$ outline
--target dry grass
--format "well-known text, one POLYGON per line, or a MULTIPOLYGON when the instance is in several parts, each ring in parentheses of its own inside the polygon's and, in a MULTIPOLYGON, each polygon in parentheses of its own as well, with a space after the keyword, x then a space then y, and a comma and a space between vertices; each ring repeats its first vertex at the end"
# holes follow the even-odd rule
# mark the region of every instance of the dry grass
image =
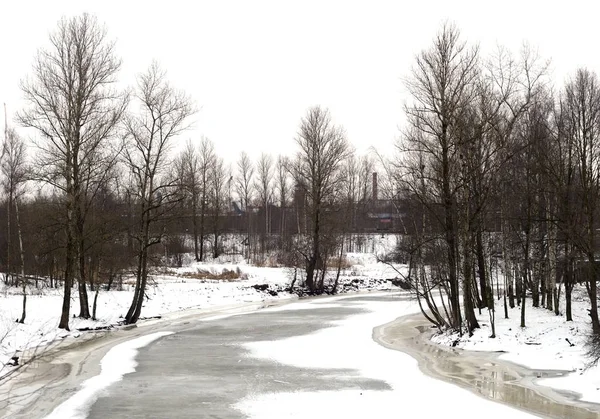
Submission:
POLYGON ((246 279, 246 275, 242 274, 239 269, 234 270, 224 269, 222 272, 218 273, 207 270, 197 269, 196 272, 190 272, 181 274, 181 276, 188 278, 199 279, 211 280, 228 281, 232 281, 242 279, 246 279))
MULTIPOLYGON (((340 263, 339 257, 333 257, 329 259, 328 264, 328 268, 331 269, 337 269, 338 265, 338 263, 340 263)), ((352 267, 352 264, 344 257, 342 257, 341 262, 341 269, 344 270, 348 269, 352 267)))

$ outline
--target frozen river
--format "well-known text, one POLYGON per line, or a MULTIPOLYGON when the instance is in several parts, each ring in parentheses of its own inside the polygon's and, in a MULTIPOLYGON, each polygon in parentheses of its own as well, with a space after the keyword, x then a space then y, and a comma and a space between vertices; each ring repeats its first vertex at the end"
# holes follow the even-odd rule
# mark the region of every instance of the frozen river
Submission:
MULTIPOLYGON (((54 410, 54 417, 67 418, 287 418, 366 418, 446 417, 479 418, 484 411, 487 418, 517 418, 534 417, 531 412, 543 417, 593 418, 598 416, 582 407, 565 407, 538 393, 519 386, 499 385, 517 379, 510 371, 486 376, 476 367, 483 362, 463 363, 426 348, 411 355, 384 346, 399 348, 412 338, 406 331, 415 330, 412 324, 393 323, 383 330, 379 326, 416 311, 415 304, 401 295, 367 294, 297 302, 244 314, 200 319, 189 318, 169 323, 163 331, 156 327, 153 335, 146 335, 147 342, 130 340, 115 346, 104 356, 100 373, 75 390, 54 410), (442 377, 453 384, 429 376, 442 377), (489 396, 504 403, 489 401, 489 396), (520 410, 507 405, 516 403, 520 410)), ((419 344, 413 341, 411 352, 419 344)), ((25 417, 37 417, 29 412, 25 417)), ((483 364, 495 364, 484 360, 483 364)))

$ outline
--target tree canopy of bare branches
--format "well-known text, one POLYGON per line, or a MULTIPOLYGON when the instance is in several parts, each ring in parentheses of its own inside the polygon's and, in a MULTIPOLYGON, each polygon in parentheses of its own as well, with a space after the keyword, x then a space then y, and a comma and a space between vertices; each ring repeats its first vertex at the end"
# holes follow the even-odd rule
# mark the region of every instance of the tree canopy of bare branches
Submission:
POLYGON ((59 328, 69 329, 70 293, 77 263, 80 269, 79 292, 81 310, 80 316, 87 318, 89 313, 84 274, 85 255, 84 232, 86 213, 86 204, 102 182, 106 171, 106 164, 114 160, 107 143, 114 135, 127 103, 127 96, 115 89, 116 76, 122 62, 115 57, 114 43, 108 40, 105 29, 90 15, 86 14, 71 18, 64 18, 59 22, 57 30, 50 35, 50 47, 40 50, 34 60, 32 76, 23 81, 21 87, 29 106, 17 116, 23 126, 35 129, 39 135, 35 176, 63 193, 66 237, 65 241, 66 255, 63 308, 59 328))
POLYGON ((148 275, 148 249, 161 241, 162 235, 161 231, 153 231, 152 227, 177 198, 175 185, 179 180, 169 179, 168 174, 169 152, 176 137, 189 127, 189 118, 195 111, 191 100, 185 93, 174 88, 167 81, 165 73, 155 61, 147 71, 139 76, 135 97, 138 108, 125 118, 125 129, 127 133, 127 141, 124 150, 124 162, 131 173, 131 192, 137 205, 138 227, 133 237, 137 244, 137 257, 136 284, 133 299, 125 319, 127 324, 136 323, 141 312, 148 275))
POLYGON ((317 291, 317 284, 315 280, 315 269, 323 268, 323 259, 322 248, 327 206, 333 203, 339 192, 339 186, 343 180, 342 171, 342 164, 351 154, 344 130, 340 127, 333 124, 329 111, 317 106, 309 109, 305 117, 301 121, 296 139, 296 143, 299 149, 296 156, 291 173, 297 186, 303 190, 306 195, 307 205, 306 209, 310 225, 310 246, 302 251, 306 264, 306 284, 312 292, 317 291))

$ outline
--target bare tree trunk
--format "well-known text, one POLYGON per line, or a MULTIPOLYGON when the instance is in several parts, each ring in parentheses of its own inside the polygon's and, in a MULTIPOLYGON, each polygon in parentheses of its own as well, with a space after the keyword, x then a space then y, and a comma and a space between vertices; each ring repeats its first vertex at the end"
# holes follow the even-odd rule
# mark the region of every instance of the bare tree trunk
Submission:
MULTIPOLYGON (((144 297, 147 277, 148 251, 150 244, 150 237, 149 233, 150 221, 149 222, 151 201, 147 203, 143 202, 140 212, 141 218, 138 237, 139 246, 138 253, 138 263, 136 275, 136 283, 134 291, 133 299, 125 318, 125 324, 131 324, 136 323, 140 315, 144 297)), ((152 179, 148 179, 150 184, 149 189, 152 190, 152 179)), ((147 190, 144 186, 141 190, 147 190)))
MULTIPOLYGON (((465 319, 467 322, 467 327, 469 335, 472 335, 473 331, 479 327, 479 325, 474 310, 472 286, 473 288, 472 277, 472 270, 473 266, 472 261, 472 254, 471 241, 469 237, 470 235, 465 226, 463 229, 464 238, 463 250, 464 253, 463 258, 463 300, 465 315, 465 319)), ((466 225, 469 222, 465 219, 464 224, 466 225)))
POLYGON ((200 223, 199 252, 199 261, 204 260, 204 251, 205 229, 205 225, 206 203, 206 197, 203 192, 203 197, 201 205, 200 223))
POLYGON ((478 221, 478 225, 476 229, 476 244, 477 262, 478 272, 481 294, 481 303, 480 308, 484 308, 488 306, 487 295, 488 297, 487 281, 485 263, 485 254, 483 244, 482 229, 478 221))
POLYGON ((323 259, 322 267, 321 267, 320 271, 320 275, 317 287, 318 292, 320 293, 324 292, 325 288, 324 287, 324 282, 327 271, 328 256, 326 255, 323 259))
POLYGON ((296 205, 296 220, 297 228, 296 232, 298 235, 301 234, 301 219, 300 206, 302 205, 304 205, 299 202, 297 202, 296 205))
POLYGON ((547 292, 546 303, 546 308, 551 311, 554 309, 554 296, 556 292, 556 277, 557 273, 556 266, 556 224, 552 221, 548 223, 548 261, 549 263, 548 284, 546 291, 547 292))
POLYGON ((457 330, 460 330, 462 321, 460 312, 459 287, 457 272, 458 265, 456 232, 455 219, 455 208, 450 190, 450 173, 447 146, 444 146, 442 153, 443 160, 442 165, 443 203, 445 215, 445 226, 444 224, 446 243, 447 243, 448 273, 450 285, 450 300, 451 310, 453 314, 452 323, 452 327, 457 330))
POLYGON ((21 282, 23 294, 22 313, 19 323, 24 323, 26 316, 26 304, 27 296, 26 287, 28 283, 25 274, 25 255, 23 246, 22 233, 18 201, 18 197, 14 199, 15 209, 15 213, 17 225, 17 229, 19 244, 19 248, 21 267, 21 282))
POLYGON ((512 263, 507 248, 507 243, 508 229, 504 214, 506 214, 502 206, 501 209, 501 236, 502 258, 504 262, 504 307, 505 319, 508 319, 507 293, 509 297, 510 307, 514 309, 514 301, 512 293, 513 275, 512 276, 513 270, 512 263))
MULTIPOLYGON (((492 305, 493 306, 488 306, 488 311, 492 332, 490 336, 490 338, 494 338, 496 337, 495 320, 495 307, 492 305)), ((492 299, 492 303, 493 305, 493 297, 492 299)))
MULTIPOLYGON (((213 234, 213 238, 214 242, 213 243, 213 258, 216 259, 220 256, 220 253, 218 245, 219 241, 219 232, 217 228, 215 228, 213 234)), ((215 222, 215 226, 218 222, 218 216, 217 215, 215 222)))
POLYGON ((12 275, 12 268, 11 264, 12 254, 11 250, 12 246, 11 229, 12 220, 11 219, 11 209, 13 202, 12 189, 12 185, 10 185, 11 190, 9 192, 9 196, 7 204, 7 265, 6 278, 5 283, 7 284, 14 285, 14 278, 12 275))
POLYGON ((574 265, 571 246, 568 241, 565 245, 566 262, 565 267, 564 281, 565 285, 565 311, 566 321, 573 321, 572 316, 572 292, 574 285, 573 271, 574 265))
POLYGON ((204 260, 205 252, 205 243, 207 227, 206 224, 207 209, 209 196, 210 182, 210 172, 211 168, 215 163, 214 147, 212 142, 207 138, 203 136, 200 147, 200 181, 201 185, 200 204, 200 218, 199 257, 200 261, 204 260))
POLYGON ((312 253, 309 258, 306 271, 306 284, 311 292, 316 292, 316 282, 314 278, 314 273, 318 263, 321 259, 320 248, 320 211, 321 210, 317 209, 314 215, 314 221, 312 243, 312 253))
POLYGON ((531 264, 531 284, 532 306, 536 308, 540 307, 540 284, 543 270, 542 265, 542 253, 541 249, 542 245, 541 229, 539 225, 536 225, 535 230, 535 241, 532 246, 533 260, 531 264))
POLYGON ((66 258, 64 278, 64 290, 61 317, 58 327, 69 331, 69 325, 71 290, 73 282, 74 265, 76 249, 74 225, 74 211, 75 197, 71 173, 72 169, 72 160, 71 153, 68 151, 66 162, 67 162, 66 171, 66 234, 66 258))
POLYGON ((135 306, 131 306, 135 309, 129 318, 128 316, 127 324, 136 323, 140 316, 144 300, 148 274, 147 270, 148 258, 148 250, 146 247, 142 252, 142 257, 141 276, 140 285, 138 290, 136 303, 135 306))
POLYGON ((281 207, 281 216, 279 229, 280 239, 280 245, 279 249, 284 251, 286 240, 285 226, 286 218, 286 212, 285 205, 284 203, 281 207))
MULTIPOLYGON (((588 262, 589 266, 588 271, 588 280, 586 284, 589 284, 588 294, 590 299, 590 304, 589 315, 591 319, 593 333, 596 335, 600 335, 600 323, 598 315, 597 289, 598 268, 594 253, 592 250, 588 255, 588 262)), ((592 231, 590 234, 592 238, 590 242, 594 243, 594 237, 595 235, 592 231)))
POLYGON ((74 236, 70 223, 68 223, 67 228, 66 255, 66 259, 64 275, 64 288, 63 299, 60 322, 58 327, 62 329, 69 330, 71 290, 73 281, 74 261, 74 236))
MULTIPOLYGON (((85 319, 89 319, 90 317, 88 297, 87 290, 87 277, 85 255, 85 243, 83 237, 83 233, 80 229, 78 232, 79 240, 78 255, 79 275, 78 290, 80 306, 80 312, 79 317, 85 319)), ((79 228, 83 228, 80 225, 79 228)))
POLYGON ((342 261, 344 249, 344 235, 342 235, 342 238, 340 246, 340 250, 338 259, 337 270, 334 284, 332 292, 334 295, 337 291, 338 283, 339 283, 339 279, 341 271, 342 261))
POLYGON ((527 294, 527 288, 525 285, 528 269, 524 269, 523 271, 523 275, 520 280, 524 283, 521 286, 521 327, 525 327, 525 305, 527 294))
POLYGON ((192 199, 193 200, 192 205, 192 222, 193 226, 194 246, 194 253, 196 261, 201 261, 201 258, 199 250, 198 233, 197 207, 197 197, 194 196, 192 199))
MULTIPOLYGON (((523 270, 521 278, 522 283, 521 288, 521 320, 520 327, 526 327, 526 318, 525 314, 526 310, 526 285, 527 279, 529 272, 528 262, 525 262, 525 267, 523 270)), ((527 261, 528 257, 529 256, 525 256, 527 261)))
POLYGON ((99 292, 99 286, 97 286, 94 295, 93 305, 92 314, 92 318, 93 320, 97 320, 97 303, 99 292))
POLYGON ((294 268, 294 274, 290 287, 290 292, 293 291, 294 286, 297 280, 297 268, 294 268))
POLYGON ((505 274, 504 286, 503 299, 504 313, 505 317, 503 318, 507 319, 509 318, 508 311, 507 300, 507 296, 508 284, 507 277, 505 274))

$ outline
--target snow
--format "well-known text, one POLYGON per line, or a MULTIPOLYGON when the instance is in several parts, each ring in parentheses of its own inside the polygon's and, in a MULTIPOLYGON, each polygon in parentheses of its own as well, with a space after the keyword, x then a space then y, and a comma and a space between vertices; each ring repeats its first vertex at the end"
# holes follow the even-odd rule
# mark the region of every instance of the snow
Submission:
MULTIPOLYGON (((70 319, 71 332, 57 329, 62 301, 62 289, 29 289, 27 301, 27 316, 25 324, 19 324, 14 321, 21 316, 22 299, 17 290, 4 288, 4 295, 0 296, 0 369, 13 354, 26 348, 44 350, 46 346, 60 339, 76 339, 81 333, 76 329, 118 325, 123 319, 131 303, 133 287, 129 285, 122 291, 101 291, 98 296, 97 321, 74 318, 70 319)), ((280 268, 264 268, 244 267, 249 279, 238 281, 204 281, 171 275, 159 275, 153 276, 156 283, 148 287, 146 294, 149 298, 144 302, 141 317, 154 317, 192 308, 209 308, 235 304, 269 301, 292 297, 289 293, 272 296, 259 292, 250 286, 258 283, 279 284, 283 285, 289 283, 287 272, 280 268)), ((79 311, 79 303, 76 295, 71 304, 71 314, 76 315, 79 311)), ((89 293, 90 301, 93 297, 93 293, 89 293)), ((207 268, 223 268, 209 266, 207 268)))
MULTIPOLYGON (((395 389, 391 392, 380 392, 362 391, 311 394, 301 393, 254 394, 238 406, 252 417, 286 417, 286 406, 302 406, 300 417, 309 415, 311 408, 330 406, 337 413, 342 403, 344 410, 360 412, 368 400, 391 408, 393 401, 389 393, 411 391, 402 381, 425 380, 410 357, 378 346, 371 339, 372 328, 419 309, 415 304, 398 301, 396 305, 365 306, 373 312, 355 317, 313 335, 297 337, 275 342, 254 342, 247 347, 254 356, 271 358, 278 362, 324 368, 352 368, 359 374, 384 380, 395 389), (320 356, 307 358, 304 351, 307 347, 320 356), (301 401, 311 397, 314 402, 306 404, 301 401), (265 407, 271 402, 279 408, 265 407), (322 398, 325 403, 317 403, 322 398)), ((527 328, 519 328, 520 308, 509 309, 509 319, 504 319, 502 301, 496 301, 496 338, 491 340, 488 313, 484 310, 478 317, 481 326, 472 337, 443 334, 434 337, 434 342, 448 346, 458 341, 458 347, 467 350, 502 352, 501 359, 517 363, 534 370, 558 370, 571 372, 563 377, 538 379, 537 384, 580 393, 583 400, 600 403, 600 367, 587 368, 585 343, 590 331, 587 296, 584 288, 576 288, 573 297, 573 322, 565 322, 564 315, 558 316, 545 309, 531 307, 531 298, 527 300, 527 328)), ((168 316, 173 317, 182 316, 193 310, 207 314, 225 307, 242 310, 247 304, 262 304, 298 297, 280 290, 290 285, 294 271, 286 268, 249 266, 239 258, 225 257, 211 263, 196 263, 189 256, 184 259, 184 267, 165 269, 152 275, 142 311, 142 317, 168 316), (240 280, 204 280, 190 277, 200 271, 218 274, 226 270, 239 271, 240 280), (261 292, 251 286, 266 283, 277 295, 261 292)), ((27 358, 35 351, 41 352, 61 341, 75 341, 92 332, 81 332, 76 329, 87 327, 118 327, 131 303, 132 285, 126 283, 122 291, 100 291, 98 299, 97 320, 70 319, 71 332, 57 329, 62 301, 62 290, 28 288, 26 324, 15 323, 20 316, 22 300, 19 289, 0 286, 0 377, 10 368, 7 363, 13 355, 27 358)), ((395 246, 395 236, 388 236, 378 241, 378 234, 365 239, 364 249, 345 255, 349 266, 342 270, 341 283, 358 285, 350 289, 390 289, 388 279, 396 278, 399 274, 390 266, 377 262, 377 258, 395 246)), ((319 307, 335 307, 342 296, 318 300, 319 307)), ((293 310, 312 310, 317 302, 310 300, 294 304, 293 310)), ((70 313, 77 316, 79 303, 74 289, 70 313)), ((221 311, 203 319, 208 321, 229 316, 221 311)), ((287 310, 292 307, 284 305, 267 310, 287 310)), ((437 394, 453 394, 457 390, 445 389, 437 394)), ((426 385, 434 387, 443 384, 427 381, 426 385)), ((415 396, 415 403, 427 401, 415 396)), ((322 417, 323 409, 315 417, 322 417)), ((564 298, 560 306, 564 311, 564 298)))
POLYGON ((64 402, 55 408, 51 414, 45 417, 47 419, 86 419, 88 410, 98 398, 102 390, 121 380, 125 374, 133 373, 137 365, 135 358, 139 349, 164 336, 172 334, 173 332, 164 331, 142 336, 138 338, 124 342, 111 348, 101 361, 101 370, 100 374, 83 382, 80 390, 64 402))
MULTIPOLYGON (((194 261, 191 255, 185 255, 183 267, 163 269, 151 275, 141 315, 145 319, 177 313, 183 315, 190 309, 212 310, 219 307, 270 302, 298 297, 280 290, 291 283, 294 274, 293 269, 277 267, 260 267, 248 265, 239 257, 225 255, 214 261, 199 263, 194 261), (198 279, 190 276, 203 272, 218 274, 226 270, 239 272, 240 280, 220 280, 198 279), (270 288, 277 290, 277 295, 257 291, 252 285, 268 284, 270 288)), ((77 329, 118 326, 122 321, 131 303, 133 290, 132 279, 124 281, 123 290, 99 291, 96 321, 74 318, 70 319, 71 332, 58 329, 62 299, 62 289, 28 287, 26 324, 20 324, 15 321, 21 317, 22 297, 20 288, 7 287, 0 283, 0 377, 6 372, 7 364, 14 355, 22 357, 26 349, 29 357, 35 352, 41 352, 60 341, 77 339, 83 334, 77 329)), ((389 289, 391 285, 385 279, 397 277, 396 273, 388 266, 377 262, 372 254, 360 254, 358 265, 350 257, 351 266, 341 272, 340 284, 352 284, 349 290, 366 289, 389 289)), ((378 235, 366 236, 370 247, 382 252, 393 244, 396 238, 382 238, 378 235)), ((79 313, 78 293, 75 288, 72 293, 71 314, 75 317, 79 313)), ((88 290, 90 305, 93 300, 93 293, 88 290)))
MULTIPOLYGON (((271 360, 278 363, 299 367, 329 369, 334 376, 337 369, 353 370, 356 375, 382 381, 390 386, 392 390, 375 390, 359 388, 337 391, 303 392, 287 392, 252 394, 234 406, 249 418, 291 418, 342 417, 347 419, 373 417, 384 419, 405 416, 415 417, 418 412, 426 412, 426 417, 448 417, 448 406, 469 406, 469 409, 461 409, 461 418, 480 418, 482 412, 494 412, 491 417, 525 418, 533 416, 509 407, 491 402, 461 388, 427 377, 420 371, 416 360, 406 354, 384 348, 371 339, 374 327, 389 322, 402 315, 416 312, 418 308, 415 303, 403 301, 391 302, 364 301, 357 304, 369 312, 351 316, 345 320, 334 322, 333 326, 308 335, 292 337, 283 340, 251 342, 243 345, 252 357, 271 360), (433 396, 436 403, 430 402, 433 396)), ((322 306, 319 301, 306 303, 316 308, 322 306)), ((327 305, 335 305, 327 300, 327 305)), ((295 305, 287 308, 295 309, 295 305)))

